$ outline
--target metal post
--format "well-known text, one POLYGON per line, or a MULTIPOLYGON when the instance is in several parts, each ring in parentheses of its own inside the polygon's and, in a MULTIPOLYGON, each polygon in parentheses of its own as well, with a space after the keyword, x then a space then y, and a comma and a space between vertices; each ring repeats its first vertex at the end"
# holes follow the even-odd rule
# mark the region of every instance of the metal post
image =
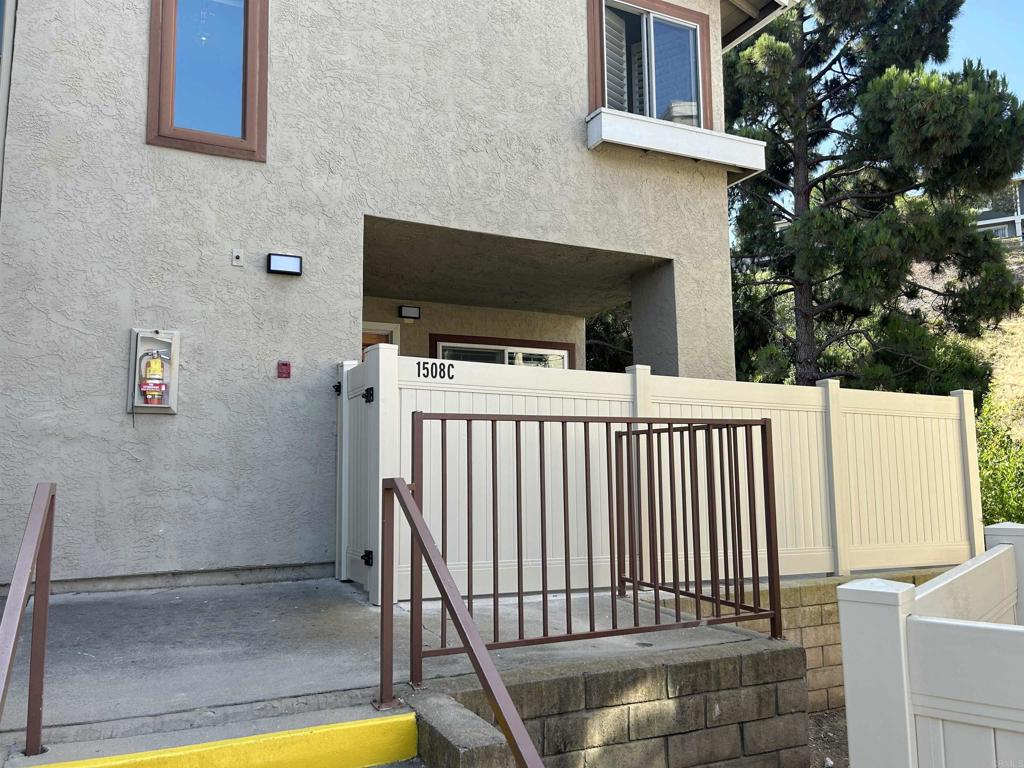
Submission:
POLYGON ((393 490, 385 483, 382 490, 382 517, 381 524, 382 538, 380 550, 381 593, 380 646, 380 686, 378 698, 374 705, 378 710, 389 709, 396 705, 393 688, 394 626, 394 515, 395 495, 393 490))
POLYGON ((764 485, 769 588, 769 604, 772 611, 771 626, 771 637, 778 639, 783 638, 783 626, 781 604, 780 568, 778 552, 777 518, 776 511, 773 447, 771 424, 770 419, 764 419, 762 430, 762 459, 764 475, 764 485))
MULTIPOLYGON (((422 638, 423 626, 422 574, 423 568, 422 551, 418 539, 414 534, 411 538, 410 629, 410 681, 413 687, 422 687, 422 678, 423 642, 422 638)), ((413 416, 412 435, 412 455, 413 497, 422 510, 423 504, 423 412, 415 412, 413 416)))
POLYGON ((50 590, 51 586, 52 549, 55 506, 55 497, 51 495, 47 507, 47 515, 36 561, 29 675, 28 705, 25 754, 31 757, 42 753, 42 728, 45 658, 50 590))

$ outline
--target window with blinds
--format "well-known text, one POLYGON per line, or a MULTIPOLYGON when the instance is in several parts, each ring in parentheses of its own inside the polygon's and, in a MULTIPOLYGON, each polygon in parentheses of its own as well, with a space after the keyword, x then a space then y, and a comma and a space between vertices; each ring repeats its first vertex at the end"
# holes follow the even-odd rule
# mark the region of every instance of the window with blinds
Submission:
POLYGON ((612 109, 698 127, 702 124, 698 41, 697 26, 618 2, 605 5, 605 84, 606 106, 612 109))

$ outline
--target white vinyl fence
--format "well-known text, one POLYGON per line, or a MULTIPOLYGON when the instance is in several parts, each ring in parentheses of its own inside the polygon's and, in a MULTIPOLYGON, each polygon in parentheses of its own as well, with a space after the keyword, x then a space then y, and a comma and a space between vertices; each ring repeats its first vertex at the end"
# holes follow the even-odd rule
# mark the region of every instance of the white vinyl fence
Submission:
MULTIPOLYGON (((802 387, 653 376, 647 366, 634 366, 625 374, 545 369, 400 357, 394 344, 368 348, 365 362, 340 365, 337 576, 362 583, 377 602, 381 478, 396 476, 411 479, 411 418, 414 411, 454 413, 679 418, 771 419, 773 432, 781 573, 785 576, 962 563, 981 548, 981 517, 972 393, 964 390, 942 397, 846 390, 833 381, 802 387)), ((582 447, 570 451, 572 523, 580 506, 578 475, 582 447)), ((474 546, 474 564, 490 567, 489 534, 482 526, 474 546)), ((398 595, 405 595, 408 572, 408 545, 402 536, 398 553, 398 595)), ((476 439, 473 452, 481 467, 489 462, 487 439, 476 439)), ((436 532, 437 508, 427 498, 423 512, 436 532)), ((424 468, 428 480, 436 474, 438 457, 427 455, 424 468)), ((448 558, 458 577, 460 552, 448 558)), ((562 491, 555 486, 548 491, 559 499, 562 491)), ((503 568, 509 554, 497 552, 503 568)), ((594 555, 607 561, 607 550, 594 555)), ((496 481, 507 488, 505 474, 496 481)))
POLYGON ((985 529, 988 551, 918 587, 877 579, 850 582, 838 589, 851 765, 857 766, 885 766, 893 768, 1015 768, 1024 764, 1024 610, 1018 600, 1024 592, 1024 525, 1000 524, 985 529))

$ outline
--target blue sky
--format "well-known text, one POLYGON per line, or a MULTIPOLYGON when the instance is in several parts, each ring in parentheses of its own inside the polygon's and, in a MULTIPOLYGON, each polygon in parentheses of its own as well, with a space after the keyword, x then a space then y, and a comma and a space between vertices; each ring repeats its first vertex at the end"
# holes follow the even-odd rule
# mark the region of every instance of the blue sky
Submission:
POLYGON ((1024 99, 1024 4, 1009 0, 966 0, 960 15, 955 21, 949 59, 943 69, 959 69, 964 58, 980 59, 986 68, 998 70, 1007 77, 1009 84, 1019 98, 1024 99))

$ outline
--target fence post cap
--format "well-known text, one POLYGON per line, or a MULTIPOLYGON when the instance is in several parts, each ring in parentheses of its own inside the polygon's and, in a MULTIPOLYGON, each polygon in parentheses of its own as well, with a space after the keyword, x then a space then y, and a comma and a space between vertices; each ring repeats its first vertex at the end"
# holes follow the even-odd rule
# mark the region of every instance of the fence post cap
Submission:
POLYGON ((837 592, 840 602, 844 601, 884 605, 890 605, 903 606, 912 601, 916 587, 912 584, 876 578, 870 578, 852 581, 838 587, 837 592))
POLYGON ((635 364, 626 368, 626 373, 650 373, 651 369, 651 365, 635 364))
POLYGON ((841 389, 841 381, 836 378, 827 378, 825 379, 821 379, 816 382, 816 386, 829 389, 841 389))
POLYGON ((990 536, 1007 537, 1024 537, 1024 525, 1010 522, 1003 522, 986 526, 984 530, 986 537, 990 536))

